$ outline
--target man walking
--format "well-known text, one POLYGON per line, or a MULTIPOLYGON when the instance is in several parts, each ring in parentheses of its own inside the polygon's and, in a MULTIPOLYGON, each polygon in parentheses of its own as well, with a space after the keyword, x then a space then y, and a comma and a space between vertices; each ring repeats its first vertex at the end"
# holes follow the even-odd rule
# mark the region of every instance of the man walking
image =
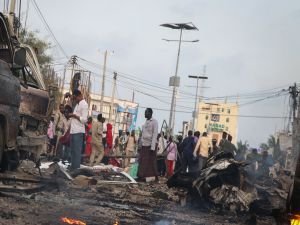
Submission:
POLYGON ((158 131, 158 124, 156 120, 152 118, 152 116, 153 112, 151 108, 147 108, 145 111, 145 118, 147 119, 145 123, 142 128, 142 134, 141 141, 142 147, 140 151, 139 163, 138 174, 137 174, 140 179, 144 179, 147 177, 151 177, 155 176, 157 182, 158 180, 157 164, 156 153, 156 146, 158 131))
POLYGON ((84 99, 81 92, 82 91, 76 90, 73 93, 73 97, 76 103, 76 105, 72 114, 68 114, 71 119, 71 125, 70 132, 71 138, 70 142, 71 154, 71 169, 75 169, 80 168, 82 149, 83 151, 83 145, 85 130, 85 123, 87 122, 88 112, 88 105, 86 101, 84 99))
POLYGON ((201 138, 199 138, 195 148, 194 151, 194 157, 198 157, 198 171, 203 170, 201 169, 205 166, 208 156, 209 149, 211 146, 211 142, 209 137, 207 137, 207 133, 205 132, 204 132, 201 138))
POLYGON ((93 121, 92 126, 92 142, 91 140, 92 148, 92 152, 90 158, 90 166, 94 166, 94 161, 97 163, 95 163, 96 165, 100 163, 104 155, 104 150, 102 137, 103 131, 102 114, 98 114, 97 119, 97 121, 93 121), (95 157, 97 157, 96 159, 95 161, 95 157))
POLYGON ((187 172, 187 168, 189 172, 192 172, 195 168, 195 163, 193 159, 193 152, 195 145, 192 129, 188 131, 188 136, 184 139, 181 145, 183 150, 183 157, 182 168, 183 172, 187 172))

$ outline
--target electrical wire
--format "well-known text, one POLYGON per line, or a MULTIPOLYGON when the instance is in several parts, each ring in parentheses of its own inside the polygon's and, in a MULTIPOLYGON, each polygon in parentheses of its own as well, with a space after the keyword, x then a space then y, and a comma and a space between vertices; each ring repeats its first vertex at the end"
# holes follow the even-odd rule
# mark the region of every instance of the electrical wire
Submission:
POLYGON ((69 56, 68 55, 61 45, 58 41, 56 37, 48 24, 40 9, 35 0, 31 0, 36 11, 40 17, 46 28, 51 35, 54 40, 61 51, 66 58, 69 59, 69 56))
MULTIPOLYGON (((244 94, 221 96, 210 97, 198 96, 205 100, 214 100, 229 99, 233 98, 238 99, 236 98, 243 99, 248 99, 266 96, 272 94, 276 93, 275 89, 276 91, 280 88, 286 87, 288 85, 282 86, 270 89, 262 90, 258 90, 249 92, 245 92, 244 94)), ((149 86, 156 89, 151 89, 153 90, 160 89, 161 94, 162 93, 164 92, 169 94, 173 91, 168 87, 163 86, 158 84, 153 85, 151 81, 147 81, 139 78, 137 79, 131 77, 136 77, 138 76, 130 75, 124 75, 126 74, 119 71, 118 73, 119 77, 135 82, 140 83, 140 87, 149 86)), ((102 67, 102 65, 92 62, 80 57, 77 57, 84 61, 97 68, 102 67)), ((191 93, 185 92, 178 90, 179 94, 185 95, 181 97, 188 96, 187 98, 194 97, 195 95, 191 93)), ((107 68, 107 72, 109 73, 113 73, 110 71, 117 71, 107 68)), ((135 84, 131 84, 135 86, 137 85, 135 84)))
MULTIPOLYGON (((284 119, 288 117, 277 116, 273 116, 259 115, 234 115, 230 114, 226 115, 224 114, 220 114, 220 116, 234 117, 249 118, 266 119, 284 119)), ((170 110, 171 109, 155 108, 152 107, 153 110, 162 111, 164 111, 169 112, 170 110)), ((190 113, 192 112, 188 111, 175 110, 175 112, 180 113, 190 113)), ((145 106, 139 105, 139 108, 149 108, 149 106, 145 106)), ((201 113, 201 111, 199 114, 205 115, 208 113, 201 113)))

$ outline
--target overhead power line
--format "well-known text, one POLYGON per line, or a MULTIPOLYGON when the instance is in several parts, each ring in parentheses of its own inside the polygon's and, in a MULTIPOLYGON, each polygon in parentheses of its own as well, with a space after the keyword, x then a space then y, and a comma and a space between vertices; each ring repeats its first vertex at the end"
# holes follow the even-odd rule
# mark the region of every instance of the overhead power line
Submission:
MULTIPOLYGON (((258 115, 229 115, 231 114, 225 116, 231 117, 235 117, 250 118, 267 119, 285 119, 289 117, 278 116, 274 116, 258 115)), ((169 112, 169 109, 157 108, 150 107, 154 110, 160 111, 164 111, 169 112)), ((183 113, 191 113, 191 111, 187 111, 177 110, 174 112, 183 113)), ((149 106, 145 106, 139 105, 139 108, 149 108, 149 106)), ((201 111, 199 114, 205 115, 208 113, 201 113, 201 111)), ((221 113, 220 115, 222 115, 221 113)))
MULTIPOLYGON (((285 87, 288 85, 284 85, 284 86, 277 87, 269 89, 262 90, 258 90, 241 93, 240 93, 233 95, 219 96, 209 97, 201 96, 203 100, 227 100, 234 99, 239 100, 244 99, 248 99, 269 96, 267 95, 273 94, 277 94, 278 91, 283 90, 281 89, 285 87)), ((139 83, 140 87, 143 86, 148 89, 150 87, 157 92, 166 93, 168 94, 172 91, 168 86, 164 86, 160 84, 158 84, 148 80, 142 79, 137 76, 131 74, 131 75, 127 74, 123 72, 117 71, 121 80, 123 79, 122 78, 128 81, 129 80, 135 83, 139 83)), ((187 98, 194 97, 194 94, 179 90, 179 95, 180 93, 181 98, 187 98)), ((92 66, 98 68, 103 66, 80 57, 78 57, 78 58, 92 66)), ((110 68, 107 68, 107 72, 112 74, 114 70, 110 68)), ((137 84, 131 84, 136 87, 137 84)))
POLYGON ((41 11, 35 0, 32 0, 33 5, 36 11, 40 17, 46 28, 51 35, 54 40, 61 51, 66 58, 69 59, 69 56, 68 55, 61 45, 58 41, 56 37, 48 24, 41 11))

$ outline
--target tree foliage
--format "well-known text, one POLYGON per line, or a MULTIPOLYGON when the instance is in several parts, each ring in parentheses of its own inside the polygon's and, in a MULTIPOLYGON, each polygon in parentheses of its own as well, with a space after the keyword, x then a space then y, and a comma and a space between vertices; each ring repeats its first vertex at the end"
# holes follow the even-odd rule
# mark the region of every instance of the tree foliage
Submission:
MULTIPOLYGON (((51 64, 53 60, 52 56, 50 55, 48 50, 51 48, 51 43, 44 40, 39 37, 38 36, 38 32, 31 31, 29 30, 21 29, 19 33, 19 40, 22 44, 26 44, 33 48, 35 51, 40 67, 43 78, 47 89, 51 86, 55 86, 58 87, 59 82, 55 72, 53 68, 48 64, 51 64)), ((53 94, 55 95, 56 103, 57 105, 60 95, 60 94, 58 90, 53 94)))
POLYGON ((264 150, 268 150, 269 149, 269 145, 266 143, 261 143, 260 146, 261 149, 264 150))
POLYGON ((270 149, 271 147, 273 150, 273 156, 274 160, 278 160, 281 161, 282 159, 282 153, 280 149, 280 147, 279 138, 276 139, 276 137, 272 135, 270 135, 267 141, 267 143, 262 143, 260 146, 261 149, 266 150, 270 149))
POLYGON ((244 142, 241 140, 237 142, 237 150, 242 152, 246 152, 248 150, 249 146, 248 142, 246 141, 244 142))
POLYGON ((19 35, 19 39, 21 43, 26 44, 27 44, 32 47, 35 51, 41 68, 44 69, 46 66, 47 65, 51 63, 53 59, 52 58, 47 52, 51 47, 51 43, 41 39, 41 38, 38 37, 38 32, 29 31, 24 29, 21 29, 19 35))

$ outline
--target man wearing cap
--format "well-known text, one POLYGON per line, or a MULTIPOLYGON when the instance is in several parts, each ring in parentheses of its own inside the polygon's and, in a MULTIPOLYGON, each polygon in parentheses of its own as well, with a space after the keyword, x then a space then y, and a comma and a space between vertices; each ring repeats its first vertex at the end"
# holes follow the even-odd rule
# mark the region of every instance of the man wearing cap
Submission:
POLYGON ((88 105, 86 101, 84 99, 80 90, 74 90, 73 95, 73 99, 74 99, 76 104, 73 113, 70 113, 69 116, 71 119, 71 126, 70 131, 71 139, 70 137, 71 159, 71 169, 75 169, 80 168, 82 149, 83 149, 83 145, 85 130, 85 123, 87 122, 88 112, 88 105))

